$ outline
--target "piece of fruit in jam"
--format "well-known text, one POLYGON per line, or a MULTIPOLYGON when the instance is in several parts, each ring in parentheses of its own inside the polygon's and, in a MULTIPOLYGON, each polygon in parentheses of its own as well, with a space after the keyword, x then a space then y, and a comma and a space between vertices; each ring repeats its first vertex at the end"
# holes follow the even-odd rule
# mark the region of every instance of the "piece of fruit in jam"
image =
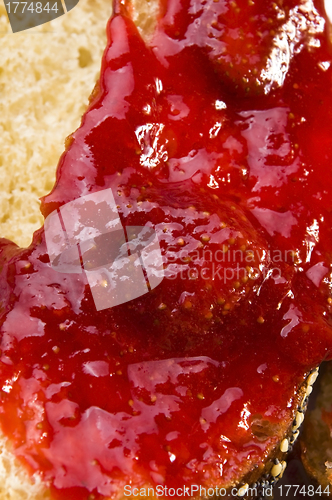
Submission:
POLYGON ((149 40, 144 42, 123 3, 118 4, 107 28, 109 41, 103 58, 101 76, 80 128, 73 134, 59 163, 55 188, 41 203, 45 218, 75 199, 111 188, 122 227, 149 227, 156 232, 163 260, 164 279, 157 287, 131 301, 97 311, 85 273, 59 272, 51 266, 43 229, 36 232, 30 248, 20 249, 8 240, 1 240, 1 381, 0 422, 18 457, 49 484, 54 498, 122 498, 125 486, 179 488, 192 485, 226 488, 246 481, 246 474, 253 470, 257 478, 294 419, 298 423, 299 390, 311 369, 332 356, 331 305, 332 150, 330 125, 332 121, 331 52, 325 29, 326 17, 321 2, 290 0, 286 2, 163 1, 155 32, 149 40), (276 65, 273 79, 264 76, 282 39, 289 65, 276 65))

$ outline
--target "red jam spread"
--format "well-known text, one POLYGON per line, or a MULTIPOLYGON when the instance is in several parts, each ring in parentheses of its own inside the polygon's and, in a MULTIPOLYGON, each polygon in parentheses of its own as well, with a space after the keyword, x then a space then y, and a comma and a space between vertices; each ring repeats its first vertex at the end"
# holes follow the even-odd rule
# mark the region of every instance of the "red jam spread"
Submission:
POLYGON ((0 422, 17 455, 33 473, 38 470, 56 499, 119 498, 137 487, 232 486, 254 468, 260 468, 293 420, 297 403, 296 394, 311 369, 332 356, 331 275, 332 253, 332 52, 329 40, 329 24, 322 1, 305 0, 163 0, 154 34, 144 42, 123 3, 118 4, 108 26, 108 44, 103 57, 101 77, 81 126, 72 136, 60 161, 54 190, 41 201, 45 218, 73 200, 111 188, 123 227, 147 227, 156 232, 163 261, 164 276, 160 284, 142 295, 118 305, 97 310, 85 272, 60 272, 51 264, 43 228, 36 232, 30 248, 21 249, 7 240, 1 239, 1 305, 0 422))

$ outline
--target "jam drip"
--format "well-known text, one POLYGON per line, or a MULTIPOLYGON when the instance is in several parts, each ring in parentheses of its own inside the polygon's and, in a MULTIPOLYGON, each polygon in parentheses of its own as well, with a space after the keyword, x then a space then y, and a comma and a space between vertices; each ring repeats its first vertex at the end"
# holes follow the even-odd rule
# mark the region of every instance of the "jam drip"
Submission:
POLYGON ((163 259, 163 282, 144 295, 122 304, 97 311, 85 273, 59 272, 50 262, 43 228, 36 232, 30 248, 20 249, 6 240, 1 240, 1 307, 0 422, 18 457, 51 486, 53 498, 72 499, 123 497, 124 485, 180 487, 193 484, 227 488, 241 480, 253 468, 262 465, 292 423, 298 402, 296 395, 310 370, 331 356, 331 231, 332 153, 329 125, 332 121, 331 58, 322 6, 309 1, 257 2, 163 1, 154 36, 144 42, 124 5, 117 6, 107 28, 109 41, 103 57, 101 77, 79 129, 72 135, 58 166, 56 186, 41 202, 45 218, 78 198, 111 188, 123 228, 148 227, 156 231, 163 259))

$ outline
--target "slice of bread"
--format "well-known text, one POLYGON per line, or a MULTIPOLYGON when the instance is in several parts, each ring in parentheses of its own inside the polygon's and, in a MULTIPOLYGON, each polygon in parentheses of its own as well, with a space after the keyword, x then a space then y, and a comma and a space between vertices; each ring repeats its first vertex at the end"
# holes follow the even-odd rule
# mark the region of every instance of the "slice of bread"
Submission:
MULTIPOLYGON (((43 221, 39 211, 39 198, 50 190, 54 182, 55 166, 62 151, 65 137, 79 126, 80 118, 85 108, 91 90, 98 76, 101 55, 105 44, 105 25, 111 11, 110 0, 80 0, 79 5, 65 16, 39 28, 13 35, 10 31, 4 8, 0 6, 0 35, 2 39, 1 50, 0 86, 1 90, 0 105, 1 114, 0 123, 0 163, 3 173, 2 191, 0 196, 1 216, 1 236, 9 238, 22 246, 28 245, 34 230, 40 227, 43 221)), ((240 496, 246 495, 247 487, 259 483, 260 487, 273 482, 282 475, 285 465, 284 459, 289 447, 297 436, 309 391, 306 381, 295 396, 298 410, 294 409, 294 420, 290 425, 287 420, 283 429, 279 429, 280 438, 277 446, 272 446, 264 467, 259 467, 244 477, 241 483, 240 496)), ((6 439, 2 437, 0 461, 0 500, 36 500, 50 498, 49 491, 37 475, 30 478, 23 468, 14 458, 6 439)), ((142 0, 134 10, 134 18, 144 35, 148 36, 153 29, 156 6, 142 0)), ((256 429, 264 434, 270 430, 256 429)))
POLYGON ((105 44, 105 26, 112 9, 110 0, 80 0, 78 5, 67 14, 47 24, 20 33, 12 34, 3 2, 0 2, 0 165, 1 169, 0 202, 0 235, 12 240, 21 246, 26 246, 30 243, 33 232, 41 226, 43 222, 39 207, 39 198, 49 192, 54 183, 56 165, 63 150, 65 138, 79 126, 81 117, 87 105, 89 96, 98 77, 101 57, 105 44))

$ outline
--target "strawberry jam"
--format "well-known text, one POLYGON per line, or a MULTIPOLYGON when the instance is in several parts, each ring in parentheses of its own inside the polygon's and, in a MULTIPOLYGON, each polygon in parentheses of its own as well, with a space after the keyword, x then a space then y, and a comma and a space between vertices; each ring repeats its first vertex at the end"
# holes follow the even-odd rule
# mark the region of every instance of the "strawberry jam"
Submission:
MULTIPOLYGON (((322 2, 309 0, 268 1, 264 0, 163 0, 154 34, 144 41, 123 2, 118 4, 108 26, 108 44, 104 54, 100 79, 80 127, 71 137, 58 166, 56 186, 42 201, 42 211, 55 236, 70 228, 86 227, 89 259, 81 242, 72 248, 81 250, 74 266, 60 269, 65 253, 51 256, 44 227, 35 233, 31 246, 25 250, 6 240, 1 239, 1 304, 0 423, 15 452, 31 472, 38 472, 57 499, 121 498, 137 492, 134 488, 180 488, 198 485, 207 488, 229 488, 241 482, 252 469, 259 472, 292 423, 299 401, 297 395, 310 370, 332 356, 332 228, 332 53, 329 38, 330 25, 322 2), (92 199, 108 189, 115 201, 117 222, 126 233, 125 245, 130 243, 130 228, 144 228, 156 237, 163 264, 154 277, 160 281, 142 293, 109 307, 97 307, 90 279, 97 267, 106 276, 99 285, 108 287, 106 270, 117 235, 109 231, 103 241, 90 229, 103 215, 92 199), (88 196, 95 218, 88 223, 74 205, 88 196)), ((124 289, 131 293, 130 275, 124 270, 121 282, 130 283, 124 289)), ((144 257, 155 260, 153 252, 144 257)))

